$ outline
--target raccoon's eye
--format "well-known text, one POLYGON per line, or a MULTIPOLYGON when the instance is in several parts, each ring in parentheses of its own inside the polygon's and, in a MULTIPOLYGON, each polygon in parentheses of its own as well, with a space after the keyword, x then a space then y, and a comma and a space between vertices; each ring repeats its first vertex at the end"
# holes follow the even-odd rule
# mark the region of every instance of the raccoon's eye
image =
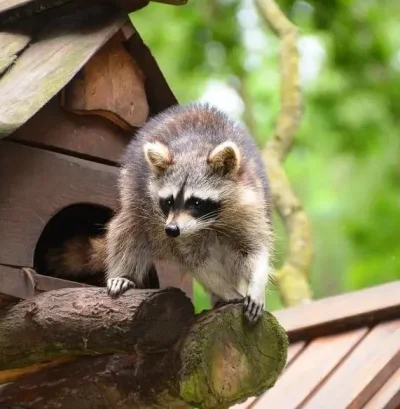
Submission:
POLYGON ((199 208, 203 206, 205 202, 204 200, 195 197, 191 197, 191 198, 187 200, 186 205, 188 207, 199 208))
POLYGON ((169 215, 168 214, 171 208, 174 204, 174 200, 172 196, 171 196, 167 198, 160 198, 159 204, 160 202, 160 207, 165 215, 169 215))
POLYGON ((221 203, 210 199, 201 199, 197 197, 191 197, 186 201, 185 206, 186 208, 192 216, 197 218, 202 217, 208 215, 208 220, 217 217, 221 207, 221 203))
POLYGON ((194 199, 193 203, 194 207, 198 208, 202 206, 204 204, 204 200, 198 199, 194 199))

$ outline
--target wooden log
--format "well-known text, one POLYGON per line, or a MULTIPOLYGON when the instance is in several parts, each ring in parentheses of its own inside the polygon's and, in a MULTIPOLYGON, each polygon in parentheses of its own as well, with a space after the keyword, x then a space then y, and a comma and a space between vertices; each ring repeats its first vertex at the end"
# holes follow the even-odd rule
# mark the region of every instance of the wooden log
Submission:
MULTIPOLYGON (((104 289, 67 289, 44 293, 10 308, 0 319, 0 368, 21 368, 11 383, 2 386, 0 393, 0 405, 11 405, 34 409, 53 409, 61 407, 65 409, 154 408, 226 408, 253 395, 260 394, 273 385, 285 366, 288 340, 285 332, 273 316, 266 312, 256 326, 248 327, 243 318, 242 303, 234 303, 194 316, 192 305, 180 290, 172 289, 157 292, 130 290, 116 300, 109 299, 104 289), (55 360, 55 367, 41 367, 32 374, 26 365, 42 364, 44 360, 55 360), (22 340, 13 345, 13 338, 22 340), (73 356, 77 359, 65 361, 73 356)), ((0 374, 4 378, 4 369, 0 374)))
POLYGON ((125 130, 131 130, 135 127, 140 127, 146 122, 149 112, 144 85, 144 75, 132 57, 126 50, 121 41, 120 35, 116 35, 107 42, 85 65, 81 70, 66 86, 62 91, 62 106, 67 110, 82 115, 98 115, 107 118, 125 130))
POLYGON ((8 310, 0 320, 0 370, 16 368, 43 362, 52 358, 115 353, 153 352, 163 350, 172 346, 178 339, 182 330, 192 318, 193 308, 189 299, 179 289, 158 290, 136 290, 114 300, 108 296, 105 288, 80 288, 55 290, 40 294, 31 299, 22 301, 8 310), (17 338, 19 342, 13 342, 17 338))

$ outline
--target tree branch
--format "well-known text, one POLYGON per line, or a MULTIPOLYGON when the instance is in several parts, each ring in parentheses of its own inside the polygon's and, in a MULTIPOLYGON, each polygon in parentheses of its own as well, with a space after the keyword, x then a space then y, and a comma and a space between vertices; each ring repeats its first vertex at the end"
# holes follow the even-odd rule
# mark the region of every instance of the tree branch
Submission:
POLYGON ((297 28, 291 23, 273 0, 256 0, 256 4, 262 16, 281 41, 280 59, 281 75, 281 107, 273 137, 268 141, 263 153, 271 186, 271 190, 275 206, 280 216, 284 222, 289 239, 289 251, 283 266, 275 275, 284 304, 290 306, 309 301, 311 296, 308 279, 312 256, 312 248, 310 226, 308 218, 290 184, 282 163, 292 147, 294 137, 299 125, 301 117, 301 95, 299 75, 297 43, 298 33, 297 28))
POLYGON ((18 406, 22 408, 105 409, 116 406, 121 409, 144 408, 188 408, 192 406, 199 408, 226 408, 251 396, 260 394, 273 385, 285 366, 288 343, 286 333, 271 314, 265 312, 260 322, 255 327, 249 327, 243 320, 242 303, 234 303, 194 316, 192 303, 180 290, 172 289, 158 291, 130 290, 116 300, 110 299, 103 288, 78 288, 46 292, 10 308, 0 318, 0 384, 0 405, 18 406))

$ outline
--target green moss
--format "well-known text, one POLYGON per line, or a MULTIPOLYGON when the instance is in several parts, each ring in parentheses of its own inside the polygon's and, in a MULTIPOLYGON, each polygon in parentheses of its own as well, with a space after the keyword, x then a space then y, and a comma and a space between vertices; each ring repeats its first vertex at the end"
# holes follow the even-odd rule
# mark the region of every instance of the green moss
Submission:
POLYGON ((286 363, 287 356, 288 340, 285 332, 272 314, 265 312, 262 318, 256 326, 250 327, 243 321, 242 305, 226 306, 218 315, 212 312, 206 312, 200 315, 195 328, 189 336, 185 347, 182 352, 183 369, 181 374, 180 391, 181 398, 188 403, 201 409, 214 408, 226 408, 250 396, 258 395, 274 385, 286 363))

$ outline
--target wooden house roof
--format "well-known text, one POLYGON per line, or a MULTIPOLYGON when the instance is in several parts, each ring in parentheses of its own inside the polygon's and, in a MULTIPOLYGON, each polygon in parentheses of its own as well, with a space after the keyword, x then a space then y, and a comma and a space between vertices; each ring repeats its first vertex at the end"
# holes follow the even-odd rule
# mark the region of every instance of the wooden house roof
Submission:
POLYGON ((274 315, 286 330, 291 341, 285 370, 274 386, 261 396, 251 398, 243 403, 231 407, 231 409, 265 409, 269 408, 294 409, 400 409, 400 280, 376 287, 314 301, 309 304, 277 311, 274 315))
MULTIPOLYGON (((0 139, 9 135, 21 126, 39 110, 68 83, 95 53, 101 47, 128 22, 128 13, 148 5, 149 0, 117 0, 106 3, 100 2, 60 0, 0 0, 0 139)), ((183 4, 188 0, 157 0, 162 3, 183 4)))

